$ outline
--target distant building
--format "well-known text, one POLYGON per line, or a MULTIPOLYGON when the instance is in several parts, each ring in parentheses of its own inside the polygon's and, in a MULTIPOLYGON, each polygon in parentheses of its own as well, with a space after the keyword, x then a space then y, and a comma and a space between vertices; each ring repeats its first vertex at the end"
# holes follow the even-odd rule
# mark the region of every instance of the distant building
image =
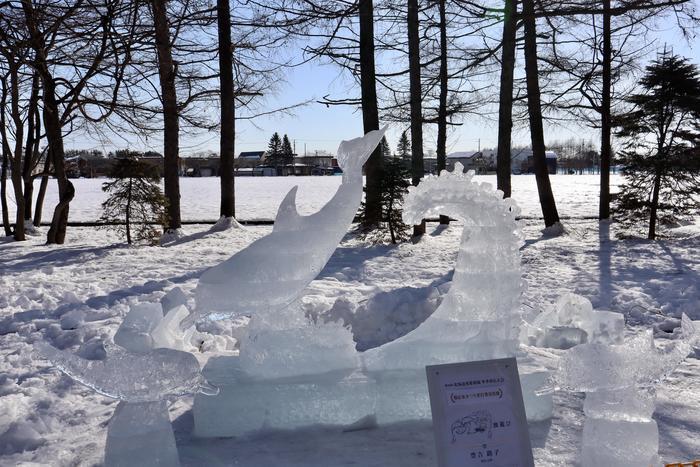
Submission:
MULTIPOLYGON (((511 152, 511 173, 515 174, 534 173, 534 161, 532 149, 526 148, 524 149, 513 149, 511 152)), ((548 173, 552 174, 556 174, 557 170, 557 154, 552 151, 546 151, 545 154, 548 173)))
POLYGON ((220 176, 220 158, 216 155, 206 157, 183 157, 179 159, 180 167, 180 174, 184 176, 193 177, 203 177, 220 176))
POLYGON ((460 152, 455 152, 447 155, 446 160, 446 167, 449 171, 453 170, 456 163, 461 163, 465 171, 472 170, 478 174, 484 174, 495 171, 495 163, 491 154, 486 154, 481 151, 464 151, 460 152))

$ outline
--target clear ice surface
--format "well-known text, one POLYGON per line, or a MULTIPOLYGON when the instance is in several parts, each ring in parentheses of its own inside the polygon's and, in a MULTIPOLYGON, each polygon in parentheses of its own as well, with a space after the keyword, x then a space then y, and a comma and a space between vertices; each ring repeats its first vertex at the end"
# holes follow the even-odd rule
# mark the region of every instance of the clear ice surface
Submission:
POLYGON ((150 351, 153 347, 153 341, 151 333, 163 318, 162 310, 160 305, 156 303, 140 303, 130 308, 130 309, 114 336, 114 343, 132 352, 143 353, 150 351))
POLYGON ((658 450, 658 427, 654 420, 635 422, 594 418, 587 418, 584 425, 582 442, 581 465, 587 467, 616 466, 629 467, 659 465, 657 454, 658 450))
POLYGON ((174 287, 163 296, 160 301, 162 308, 163 315, 165 315, 172 309, 177 307, 187 305, 187 298, 183 291, 178 287, 174 287))
POLYGON ((161 467, 176 467, 180 466, 178 453, 166 403, 165 401, 135 403, 120 401, 109 423, 106 442, 104 463, 105 467, 134 467, 138 466, 161 467))
POLYGON ((171 349, 157 349, 144 353, 136 353, 111 345, 107 347, 107 357, 103 360, 86 360, 66 351, 59 350, 45 343, 41 342, 36 345, 40 355, 48 360, 58 369, 80 383, 107 397, 132 402, 145 402, 163 400, 201 391, 211 392, 215 391, 202 377, 199 364, 195 357, 189 353, 171 349))

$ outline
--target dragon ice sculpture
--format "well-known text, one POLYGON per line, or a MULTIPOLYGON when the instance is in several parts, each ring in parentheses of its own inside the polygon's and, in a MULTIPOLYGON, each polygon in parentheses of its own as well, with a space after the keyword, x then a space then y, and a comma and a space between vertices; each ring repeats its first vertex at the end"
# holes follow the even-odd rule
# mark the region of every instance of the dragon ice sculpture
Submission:
POLYGON ((513 199, 504 199, 501 191, 493 189, 490 184, 473 181, 474 171, 463 173, 463 166, 457 162, 452 172, 444 171, 438 176, 426 176, 417 187, 410 187, 403 208, 404 222, 414 225, 424 218, 441 214, 457 218, 465 223, 451 287, 441 304, 429 318, 413 331, 396 340, 364 353, 364 360, 368 370, 407 369, 441 363, 513 356, 518 346, 517 337, 518 309, 523 286, 521 278, 519 249, 523 241, 515 219, 519 211, 513 199))
POLYGON ((270 313, 284 308, 298 298, 304 289, 321 271, 350 227, 362 197, 362 167, 382 139, 387 127, 380 130, 374 130, 359 138, 341 142, 337 154, 338 164, 343 169, 342 182, 336 194, 320 211, 308 216, 301 216, 296 209, 297 186, 290 190, 279 207, 272 233, 259 239, 224 262, 205 271, 200 278, 196 290, 196 310, 181 323, 182 329, 202 320, 216 320, 243 314, 254 314, 261 311, 270 313))

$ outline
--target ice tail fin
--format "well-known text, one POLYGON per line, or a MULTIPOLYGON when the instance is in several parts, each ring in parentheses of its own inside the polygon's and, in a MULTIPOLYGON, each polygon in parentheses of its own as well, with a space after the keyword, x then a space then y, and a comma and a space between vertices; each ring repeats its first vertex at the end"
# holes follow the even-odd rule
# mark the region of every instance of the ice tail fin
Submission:
POLYGON ((339 146, 337 153, 338 164, 345 174, 350 175, 357 175, 361 174, 362 167, 383 138, 388 126, 384 126, 382 129, 370 131, 362 137, 346 141, 342 141, 339 146))

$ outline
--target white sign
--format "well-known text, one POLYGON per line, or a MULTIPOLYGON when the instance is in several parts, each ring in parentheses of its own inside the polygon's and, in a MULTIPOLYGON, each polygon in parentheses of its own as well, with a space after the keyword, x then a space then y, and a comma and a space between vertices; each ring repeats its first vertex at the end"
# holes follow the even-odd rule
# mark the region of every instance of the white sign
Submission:
POLYGON ((496 466, 523 467, 534 466, 516 358, 500 359, 430 366, 426 368, 438 462, 439 467, 496 466))

